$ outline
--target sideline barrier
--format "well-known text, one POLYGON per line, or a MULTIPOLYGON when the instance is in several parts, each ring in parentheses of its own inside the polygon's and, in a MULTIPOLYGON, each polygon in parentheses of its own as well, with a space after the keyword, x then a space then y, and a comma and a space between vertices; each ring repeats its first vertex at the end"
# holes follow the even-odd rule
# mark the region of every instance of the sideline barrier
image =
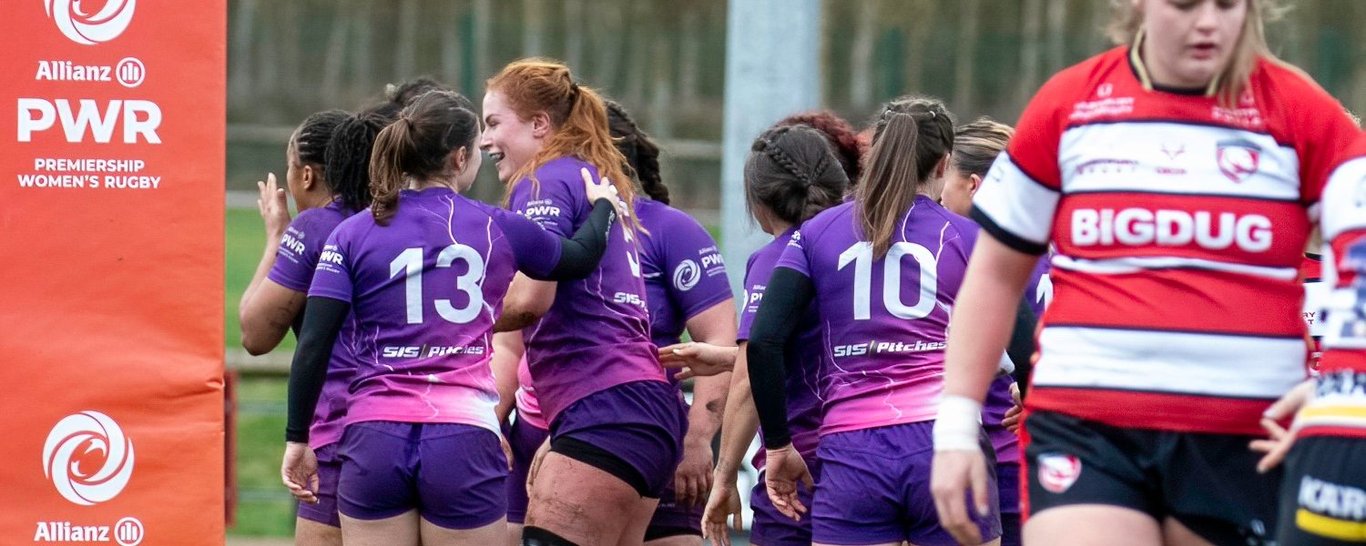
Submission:
POLYGON ((0 477, 0 544, 224 544, 223 236, 226 33, 226 1, 172 2, 165 0, 16 0, 6 3, 0 124, 6 125, 0 159, 0 334, 0 477))

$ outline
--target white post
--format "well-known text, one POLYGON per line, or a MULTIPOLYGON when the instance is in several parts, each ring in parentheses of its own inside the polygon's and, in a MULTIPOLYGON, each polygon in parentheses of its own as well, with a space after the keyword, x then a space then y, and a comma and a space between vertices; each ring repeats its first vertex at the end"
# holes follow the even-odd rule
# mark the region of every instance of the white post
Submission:
POLYGON ((748 216, 745 201, 743 167, 753 140, 771 124, 790 114, 817 108, 821 105, 820 66, 821 37, 820 32, 821 0, 729 0, 724 106, 721 200, 722 246, 733 287, 739 287, 743 279, 743 268, 749 254, 770 240, 748 216))

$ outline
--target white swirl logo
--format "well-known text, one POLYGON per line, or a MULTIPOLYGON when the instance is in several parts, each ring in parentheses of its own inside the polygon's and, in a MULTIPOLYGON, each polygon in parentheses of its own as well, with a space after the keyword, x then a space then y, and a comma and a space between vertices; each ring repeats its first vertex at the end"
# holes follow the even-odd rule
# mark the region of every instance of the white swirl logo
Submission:
POLYGON ((69 501, 79 505, 88 506, 111 500, 121 492, 130 480, 134 465, 134 452, 131 440, 127 439, 119 426, 108 416, 99 412, 87 410, 64 418, 54 426, 45 443, 43 456, 45 476, 52 480, 59 493, 69 501), (93 472, 85 468, 85 458, 97 452, 103 455, 103 464, 93 472))
POLYGON ((701 271, 698 265, 695 261, 689 259, 681 262, 676 268, 673 275, 673 283, 676 288, 682 291, 687 291, 693 288, 700 281, 701 271))
POLYGON ((124 32, 132 20, 137 0, 107 0, 102 9, 93 15, 86 14, 82 8, 83 0, 44 0, 47 13, 55 22, 58 28, 66 37, 79 44, 91 45, 112 40, 124 32))

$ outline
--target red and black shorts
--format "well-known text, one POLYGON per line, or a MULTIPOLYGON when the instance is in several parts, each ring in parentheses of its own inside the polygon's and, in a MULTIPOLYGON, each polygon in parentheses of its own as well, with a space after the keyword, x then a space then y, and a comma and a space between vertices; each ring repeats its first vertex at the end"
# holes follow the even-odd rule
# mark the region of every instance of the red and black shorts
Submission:
POLYGON ((1260 455, 1249 450, 1250 436, 1188 433, 1120 428, 1054 412, 1028 412, 1024 426, 1026 494, 1021 503, 1025 518, 1056 507, 1087 504, 1118 506, 1144 512, 1159 522, 1173 518, 1213 544, 1273 544, 1281 479, 1279 470, 1260 475, 1255 468, 1260 455))

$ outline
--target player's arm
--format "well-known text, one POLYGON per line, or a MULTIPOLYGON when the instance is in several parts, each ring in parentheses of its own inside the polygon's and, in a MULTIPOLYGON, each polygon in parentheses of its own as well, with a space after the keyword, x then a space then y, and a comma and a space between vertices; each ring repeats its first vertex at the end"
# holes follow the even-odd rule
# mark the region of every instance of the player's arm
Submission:
POLYGON ((321 393, 333 347, 350 310, 350 304, 344 301, 321 296, 308 297, 308 304, 299 338, 299 343, 291 366, 288 388, 286 442, 307 443, 309 427, 321 393))
POLYGON ((499 401, 496 407, 496 413, 499 423, 506 423, 515 405, 515 395, 519 386, 518 375, 518 367, 525 350, 521 331, 497 332, 493 337, 493 352, 491 364, 499 396, 499 401))
POLYGON ((786 374, 798 372, 786 369, 787 356, 785 352, 787 342, 796 331, 800 318, 814 297, 814 287, 810 278, 796 270, 782 266, 775 268, 754 321, 746 352, 753 399, 764 434, 765 447, 771 449, 781 448, 792 443, 787 421, 786 386, 786 374))

